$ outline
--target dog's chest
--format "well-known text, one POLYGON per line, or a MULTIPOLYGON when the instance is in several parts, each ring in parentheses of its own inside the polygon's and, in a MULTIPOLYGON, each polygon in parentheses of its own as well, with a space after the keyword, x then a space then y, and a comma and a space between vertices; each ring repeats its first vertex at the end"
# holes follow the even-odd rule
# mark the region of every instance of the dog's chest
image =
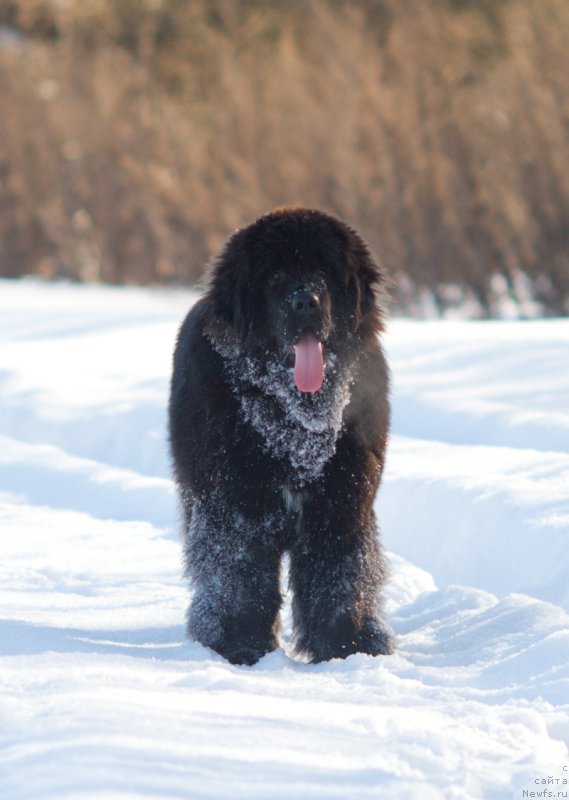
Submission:
POLYGON ((303 508, 303 496, 301 492, 293 490, 289 485, 285 485, 282 489, 282 493, 286 509, 289 512, 302 516, 303 508))
POLYGON ((278 362, 263 362, 255 358, 240 355, 218 339, 212 337, 212 344, 223 359, 229 387, 238 403, 240 419, 258 433, 263 451, 287 467, 291 486, 301 487, 321 476, 325 465, 333 456, 343 427, 343 412, 350 399, 351 373, 347 370, 340 370, 333 355, 329 357, 325 379, 321 389, 313 395, 304 395, 295 388, 291 370, 278 362))
POLYGON ((335 453, 337 440, 341 430, 341 423, 320 429, 311 428, 304 425, 277 405, 270 398, 249 396, 245 393, 240 396, 241 415, 245 421, 259 434, 264 451, 277 459, 286 461, 292 469, 295 484, 300 485, 316 478, 321 474, 325 464, 335 453))
POLYGON ((293 489, 288 484, 282 487, 282 494, 286 511, 288 515, 294 519, 294 530, 297 537, 301 535, 303 524, 304 498, 301 491, 293 489))

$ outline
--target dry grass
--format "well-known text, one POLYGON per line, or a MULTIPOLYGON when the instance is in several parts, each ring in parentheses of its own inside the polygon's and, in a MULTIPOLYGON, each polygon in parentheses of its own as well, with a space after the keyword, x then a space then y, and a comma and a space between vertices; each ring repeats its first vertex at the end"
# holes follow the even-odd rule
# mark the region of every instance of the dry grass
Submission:
POLYGON ((522 272, 529 277, 532 291, 550 313, 569 313, 569 94, 567 90, 569 10, 564 0, 307 0, 275 4, 264 0, 58 0, 0 2, 0 21, 26 33, 22 41, 0 39, 0 272, 136 283, 195 280, 207 258, 231 230, 275 206, 298 203, 323 208, 346 218, 362 231, 396 278, 398 303, 409 308, 423 288, 430 289, 441 309, 451 300, 447 285, 456 282, 491 315, 497 273, 515 297, 522 272))

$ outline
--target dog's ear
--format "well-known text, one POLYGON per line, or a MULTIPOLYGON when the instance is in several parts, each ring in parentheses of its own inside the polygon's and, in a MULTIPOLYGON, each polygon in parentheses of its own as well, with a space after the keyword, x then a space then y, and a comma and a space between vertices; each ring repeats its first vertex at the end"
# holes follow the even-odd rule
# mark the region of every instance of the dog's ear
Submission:
POLYGON ((345 252, 348 271, 348 292, 351 303, 351 315, 354 320, 354 330, 364 327, 381 332, 387 303, 388 283, 382 266, 378 260, 371 252, 364 240, 353 230, 349 229, 345 252))
POLYGON ((215 315, 233 328, 239 338, 244 340, 249 326, 250 312, 248 305, 248 296, 249 258, 243 230, 239 230, 227 240, 219 255, 211 263, 207 280, 207 291, 212 301, 215 315))

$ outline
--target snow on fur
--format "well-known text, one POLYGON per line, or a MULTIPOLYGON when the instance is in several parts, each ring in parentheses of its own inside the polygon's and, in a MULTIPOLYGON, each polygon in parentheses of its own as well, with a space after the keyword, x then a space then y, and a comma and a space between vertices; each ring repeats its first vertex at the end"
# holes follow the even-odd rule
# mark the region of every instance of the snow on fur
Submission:
POLYGON ((295 470, 299 486, 320 476, 324 466, 334 453, 337 440, 342 428, 342 413, 350 399, 350 385, 352 377, 349 371, 340 369, 334 354, 329 355, 322 387, 317 394, 307 395, 296 388, 292 377, 293 369, 273 360, 261 362, 253 356, 242 354, 225 329, 222 336, 217 332, 210 332, 210 341, 222 358, 232 389, 240 404, 243 419, 259 433, 267 451, 279 457, 287 458, 295 470))

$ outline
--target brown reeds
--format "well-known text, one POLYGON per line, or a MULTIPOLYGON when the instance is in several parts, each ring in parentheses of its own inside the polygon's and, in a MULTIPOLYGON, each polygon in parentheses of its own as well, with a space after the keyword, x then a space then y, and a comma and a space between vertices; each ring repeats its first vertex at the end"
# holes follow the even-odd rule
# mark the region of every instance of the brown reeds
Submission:
POLYGON ((322 208, 345 218, 362 231, 396 279, 395 301, 410 311, 425 290, 439 309, 469 296, 484 315, 496 313, 496 281, 514 299, 531 294, 549 314, 569 314, 569 51, 569 9, 563 0, 291 0, 281 3, 252 0, 92 0, 88 3, 52 0, 14 0, 0 4, 0 199, 0 275, 32 274, 124 283, 195 281, 208 257, 231 230, 279 204, 303 204, 322 208))

